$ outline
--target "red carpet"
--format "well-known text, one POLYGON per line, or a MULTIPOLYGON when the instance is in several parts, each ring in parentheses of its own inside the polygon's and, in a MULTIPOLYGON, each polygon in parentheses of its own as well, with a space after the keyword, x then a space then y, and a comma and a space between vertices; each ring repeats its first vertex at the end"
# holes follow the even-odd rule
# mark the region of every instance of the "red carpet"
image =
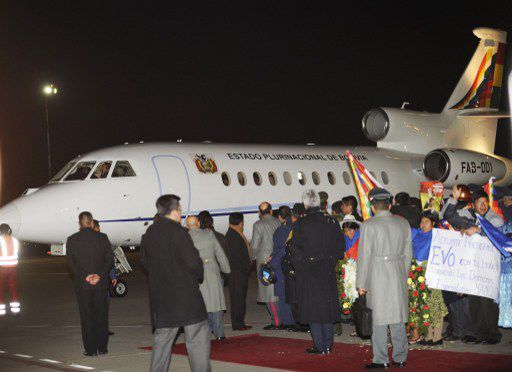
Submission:
MULTIPOLYGON (((371 363, 371 347, 339 343, 335 343, 333 354, 323 356, 315 355, 305 355, 304 349, 311 346, 311 341, 295 339, 262 336, 258 334, 247 335, 228 338, 222 341, 213 340, 211 344, 211 358, 214 360, 265 367, 298 371, 320 371, 359 370, 363 368, 364 364, 371 363)), ((512 356, 503 355, 453 352, 434 350, 409 350, 406 370, 425 371, 455 371, 459 370, 474 371, 510 371, 512 364, 512 356)), ((186 349, 185 344, 176 344, 172 352, 182 355, 186 355, 186 349)))

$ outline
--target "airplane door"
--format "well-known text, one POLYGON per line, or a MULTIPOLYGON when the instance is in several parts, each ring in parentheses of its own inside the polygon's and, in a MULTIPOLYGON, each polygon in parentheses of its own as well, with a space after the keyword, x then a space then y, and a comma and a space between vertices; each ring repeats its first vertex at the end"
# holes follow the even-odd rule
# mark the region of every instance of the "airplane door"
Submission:
POLYGON ((182 213, 188 215, 190 208, 190 180, 188 172, 184 162, 180 157, 173 155, 158 155, 151 158, 156 172, 158 187, 160 195, 167 194, 175 194, 181 198, 182 213))

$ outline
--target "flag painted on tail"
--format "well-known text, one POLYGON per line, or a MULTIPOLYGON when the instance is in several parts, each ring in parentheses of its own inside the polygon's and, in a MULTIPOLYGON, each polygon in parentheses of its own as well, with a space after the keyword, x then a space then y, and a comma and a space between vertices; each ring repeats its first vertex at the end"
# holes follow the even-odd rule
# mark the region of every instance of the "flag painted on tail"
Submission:
POLYGON ((488 182, 484 188, 484 191, 488 194, 489 198, 489 205, 492 210, 499 215, 504 219, 505 219, 502 211, 498 204, 498 200, 496 198, 496 192, 493 181, 496 178, 491 176, 488 182))
POLYGON ((364 166, 360 162, 355 159, 351 153, 347 149, 346 153, 348 157, 348 161, 352 171, 358 194, 363 218, 365 220, 371 217, 371 210, 370 203, 368 197, 369 191, 376 187, 382 187, 378 182, 364 166))
POLYGON ((477 214, 478 220, 482 229, 488 238, 504 257, 509 257, 512 255, 505 248, 512 248, 512 239, 502 233, 488 221, 477 214))

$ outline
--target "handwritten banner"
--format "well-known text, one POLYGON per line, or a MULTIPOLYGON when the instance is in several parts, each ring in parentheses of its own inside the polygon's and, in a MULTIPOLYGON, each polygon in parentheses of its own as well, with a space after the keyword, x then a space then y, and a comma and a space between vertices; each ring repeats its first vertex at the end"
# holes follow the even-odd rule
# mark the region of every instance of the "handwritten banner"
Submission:
POLYGON ((476 234, 472 236, 463 236, 457 231, 434 229, 432 239, 426 275, 427 285, 432 288, 485 297, 497 300, 499 291, 500 271, 500 253, 487 238, 476 234))

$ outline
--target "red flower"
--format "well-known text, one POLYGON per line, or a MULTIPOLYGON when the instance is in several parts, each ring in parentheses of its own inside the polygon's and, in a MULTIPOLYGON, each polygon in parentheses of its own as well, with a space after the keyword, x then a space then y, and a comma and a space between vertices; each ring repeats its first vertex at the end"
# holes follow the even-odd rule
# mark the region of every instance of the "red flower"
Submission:
POLYGON ((410 322, 409 325, 411 327, 415 327, 415 323, 414 322, 410 322))
POLYGON ((412 271, 409 273, 409 277, 413 279, 415 278, 415 276, 413 272, 412 271))
POLYGON ((422 324, 426 327, 430 326, 430 323, 429 322, 425 322, 422 324))
POLYGON ((347 297, 346 293, 343 292, 341 296, 342 298, 346 298, 347 297))
POLYGON ((423 308, 423 310, 429 310, 429 306, 428 305, 424 305, 423 308))
POLYGON ((418 291, 415 291, 411 294, 415 297, 418 297, 419 294, 418 291))
POLYGON ((423 268, 420 266, 418 266, 416 270, 419 272, 422 272, 423 268))
POLYGON ((346 314, 346 315, 350 313, 350 312, 347 308, 345 311, 344 309, 344 314, 346 314))
POLYGON ((421 283, 419 287, 420 290, 425 290, 426 287, 424 283, 421 283))
POLYGON ((416 308, 412 308, 411 310, 414 314, 415 313, 417 312, 416 308))

